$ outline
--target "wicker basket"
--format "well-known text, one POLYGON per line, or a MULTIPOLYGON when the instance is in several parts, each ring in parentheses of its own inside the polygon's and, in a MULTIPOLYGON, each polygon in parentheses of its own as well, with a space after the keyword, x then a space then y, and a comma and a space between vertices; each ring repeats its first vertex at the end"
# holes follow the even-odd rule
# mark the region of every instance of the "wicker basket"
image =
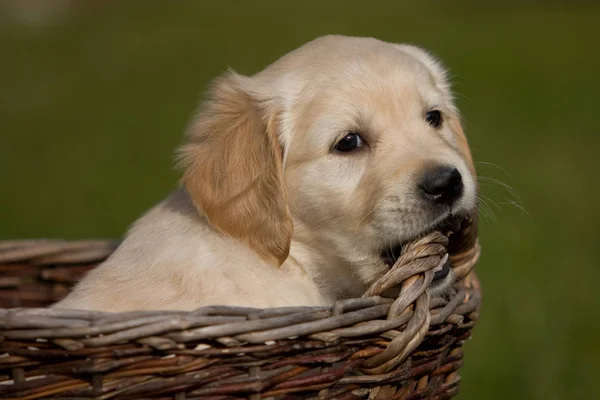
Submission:
POLYGON ((480 254, 475 225, 472 221, 452 236, 435 232, 406 246, 401 257, 390 271, 372 286, 362 298, 339 301, 332 307, 307 307, 266 309, 214 306, 201 308, 193 312, 147 311, 116 314, 40 308, 63 297, 70 286, 88 270, 106 258, 118 243, 107 241, 22 241, 0 242, 0 308, 0 397, 18 399, 60 398, 65 399, 197 399, 425 399, 447 399, 457 394, 459 379, 458 370, 462 364, 462 343, 469 338, 480 307, 479 283, 471 270, 480 254), (425 289, 433 277, 433 269, 448 251, 455 274, 461 277, 448 298, 431 297, 425 289), (388 288, 401 288, 398 299, 379 297, 388 288))

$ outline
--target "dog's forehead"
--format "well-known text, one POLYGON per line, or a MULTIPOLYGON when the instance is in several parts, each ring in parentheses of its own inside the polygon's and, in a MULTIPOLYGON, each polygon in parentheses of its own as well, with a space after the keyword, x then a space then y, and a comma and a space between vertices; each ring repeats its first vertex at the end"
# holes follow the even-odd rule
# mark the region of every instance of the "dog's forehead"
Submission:
MULTIPOLYGON (((430 108, 445 108, 449 100, 445 93, 437 88, 427 72, 416 63, 397 64, 389 63, 376 64, 361 60, 341 66, 338 73, 332 73, 322 80, 314 79, 307 83, 295 104, 295 114, 299 114, 323 128, 329 127, 328 131, 337 130, 359 129, 369 126, 374 129, 383 129, 424 113, 430 108)), ((316 131, 322 132, 326 129, 316 129, 316 131)))
POLYGON ((287 75, 293 76, 303 84, 304 89, 310 89, 320 87, 324 89, 341 89, 345 87, 351 90, 356 85, 361 85, 363 89, 374 88, 383 85, 404 86, 433 84, 433 78, 426 66, 409 54, 401 51, 390 44, 384 43, 383 45, 372 47, 342 47, 323 54, 317 53, 313 55, 313 59, 296 68, 290 69, 287 75))
POLYGON ((330 140, 319 133, 347 130, 361 122, 372 124, 383 129, 410 115, 419 115, 425 108, 442 107, 453 108, 451 95, 447 89, 439 86, 439 75, 413 51, 406 51, 406 47, 370 38, 359 38, 339 36, 327 36, 313 41, 287 54, 257 75, 259 85, 268 91, 265 97, 276 98, 276 108, 281 109, 281 136, 285 147, 290 143, 293 132, 311 132, 318 135, 317 141, 330 140), (298 123, 306 128, 310 125, 312 129, 299 129, 298 123))
POLYGON ((255 76, 260 83, 272 93, 273 91, 287 103, 292 103, 304 94, 322 90, 339 88, 345 86, 351 90, 352 85, 362 83, 364 87, 369 84, 400 86, 411 83, 424 87, 433 86, 435 78, 428 66, 411 51, 407 51, 403 46, 378 40, 373 38, 351 37, 332 35, 316 39, 288 53, 273 63, 255 76))

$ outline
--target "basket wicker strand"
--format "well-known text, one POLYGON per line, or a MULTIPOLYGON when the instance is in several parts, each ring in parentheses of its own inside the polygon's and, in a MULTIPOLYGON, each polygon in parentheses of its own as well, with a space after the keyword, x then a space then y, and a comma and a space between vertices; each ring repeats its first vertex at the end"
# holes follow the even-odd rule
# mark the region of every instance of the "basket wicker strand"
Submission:
POLYGON ((118 244, 110 241, 22 241, 0 242, 0 308, 0 380, 0 397, 14 399, 60 398, 65 399, 306 399, 447 399, 457 393, 463 354, 461 348, 478 317, 481 288, 472 269, 480 254, 475 222, 471 221, 449 239, 446 234, 434 232, 406 246, 397 262, 387 273, 372 285, 362 298, 338 301, 332 307, 302 307, 259 309, 238 307, 210 306, 189 312, 167 311, 138 311, 119 314, 42 308, 64 296, 70 286, 88 270, 106 258, 118 244), (450 295, 432 298, 427 288, 433 277, 433 269, 446 261, 448 249, 453 270, 458 277, 450 295), (400 288, 397 298, 385 298, 387 290, 400 288))

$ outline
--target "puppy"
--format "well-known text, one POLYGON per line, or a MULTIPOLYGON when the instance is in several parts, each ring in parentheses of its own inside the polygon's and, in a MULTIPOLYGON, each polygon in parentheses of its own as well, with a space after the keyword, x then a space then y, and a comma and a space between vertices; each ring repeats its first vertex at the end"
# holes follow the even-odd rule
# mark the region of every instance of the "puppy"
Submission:
MULTIPOLYGON (((444 69, 428 52, 413 46, 386 43, 372 38, 325 36, 301 46, 250 78, 230 71, 215 80, 203 105, 187 131, 186 142, 178 151, 183 175, 180 188, 134 223, 119 248, 102 264, 93 269, 57 307, 117 312, 147 309, 191 310, 208 305, 267 307, 331 304, 338 299, 361 296, 370 284, 388 270, 402 244, 438 226, 452 216, 472 212, 476 203, 475 170, 444 69)), ((446 267, 436 274, 432 290, 443 290, 452 279, 446 267)))

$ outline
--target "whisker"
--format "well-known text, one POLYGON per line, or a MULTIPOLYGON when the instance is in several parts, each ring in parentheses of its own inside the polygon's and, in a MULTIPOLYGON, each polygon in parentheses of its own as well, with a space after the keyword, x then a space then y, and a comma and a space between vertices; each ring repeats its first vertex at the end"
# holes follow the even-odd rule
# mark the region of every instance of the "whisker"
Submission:
POLYGON ((512 180, 512 177, 509 172, 505 169, 494 163, 483 161, 476 161, 475 164, 477 164, 488 165, 496 168, 503 172, 503 173, 507 175, 508 178, 512 180))
POLYGON ((489 218, 490 215, 489 214, 488 210, 482 200, 483 199, 477 199, 478 207, 478 213, 485 219, 489 218))
POLYGON ((488 202, 495 206, 500 212, 504 212, 503 211, 496 202, 492 199, 486 196, 481 193, 479 193, 479 195, 483 201, 487 203, 488 202))
POLYGON ((493 222, 497 222, 497 220, 491 208, 487 203, 484 198, 478 196, 477 200, 480 207, 479 208, 480 214, 481 212, 482 217, 486 218, 492 221, 493 222))
POLYGON ((478 176, 478 180, 483 182, 492 183, 502 187, 515 199, 514 202, 518 204, 518 208, 525 211, 525 207, 523 202, 517 191, 509 185, 497 179, 483 176, 478 176))
POLYGON ((529 216, 531 215, 524 207, 522 204, 521 202, 521 204, 509 199, 506 199, 507 202, 505 203, 498 203, 501 204, 508 204, 512 205, 516 207, 529 216))

